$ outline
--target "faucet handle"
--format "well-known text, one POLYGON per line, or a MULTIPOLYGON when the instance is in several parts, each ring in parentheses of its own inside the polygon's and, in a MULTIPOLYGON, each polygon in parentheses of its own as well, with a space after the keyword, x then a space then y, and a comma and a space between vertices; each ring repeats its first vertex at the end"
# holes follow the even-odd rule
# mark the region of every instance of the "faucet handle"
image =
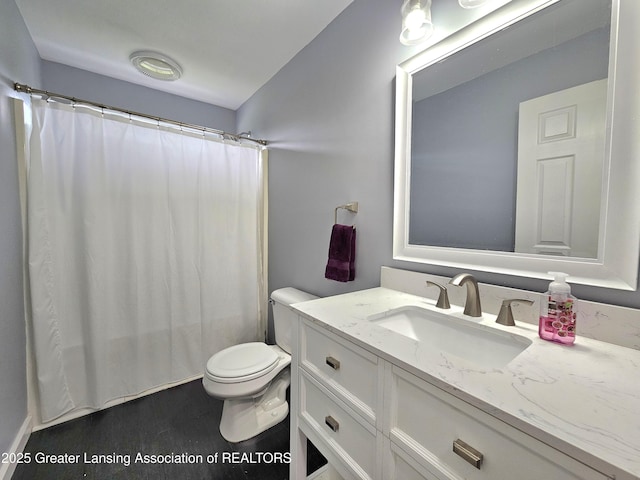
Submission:
POLYGON ((512 303, 523 303, 531 306, 534 302, 530 300, 524 299, 507 299, 502 302, 500 311, 495 322, 506 326, 514 326, 515 323, 511 306, 512 303))
POLYGON ((438 298, 436 305, 437 308, 445 309, 449 309, 450 305, 448 297, 448 293, 446 287, 438 283, 430 281, 426 281, 427 286, 437 286, 440 290, 438 298))

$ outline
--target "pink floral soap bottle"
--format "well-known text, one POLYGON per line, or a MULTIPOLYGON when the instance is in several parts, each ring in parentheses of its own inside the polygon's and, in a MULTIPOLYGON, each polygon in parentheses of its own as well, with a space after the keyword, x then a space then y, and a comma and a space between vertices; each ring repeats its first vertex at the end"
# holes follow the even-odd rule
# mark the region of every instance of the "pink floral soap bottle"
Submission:
POLYGON ((546 301, 541 301, 541 308, 539 320, 539 335, 542 339, 557 342, 564 344, 573 344, 575 340, 576 310, 576 298, 572 296, 570 286, 566 282, 567 274, 560 272, 549 272, 549 274, 554 276, 554 280, 550 283, 548 291, 545 293, 546 301))

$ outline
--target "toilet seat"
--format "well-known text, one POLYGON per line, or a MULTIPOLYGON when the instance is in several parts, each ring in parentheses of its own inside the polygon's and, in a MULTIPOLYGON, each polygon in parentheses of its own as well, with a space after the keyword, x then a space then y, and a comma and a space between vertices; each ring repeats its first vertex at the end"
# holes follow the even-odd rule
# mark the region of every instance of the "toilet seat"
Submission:
POLYGON ((250 342, 229 347, 213 355, 208 361, 206 367, 208 377, 212 380, 222 383, 236 383, 248 381, 262 376, 272 371, 278 364, 279 356, 274 350, 264 343, 260 342, 250 342))

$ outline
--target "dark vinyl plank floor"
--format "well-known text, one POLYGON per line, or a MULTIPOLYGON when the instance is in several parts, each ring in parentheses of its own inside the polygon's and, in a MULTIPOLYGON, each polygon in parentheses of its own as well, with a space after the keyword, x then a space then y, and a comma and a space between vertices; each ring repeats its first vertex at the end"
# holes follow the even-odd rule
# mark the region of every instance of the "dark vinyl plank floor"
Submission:
MULTIPOLYGON (((33 433, 26 446, 25 453, 30 455, 31 462, 18 465, 11 480, 81 480, 85 479, 136 480, 195 480, 199 479, 226 480, 288 480, 289 465, 284 454, 289 452, 289 418, 254 438, 241 443, 229 443, 220 435, 218 427, 224 403, 207 395, 198 379, 192 382, 166 390, 33 433), (175 455, 187 463, 165 462, 151 456, 175 455)), ((308 455, 308 471, 313 472, 326 462, 319 452, 310 444, 308 455)))

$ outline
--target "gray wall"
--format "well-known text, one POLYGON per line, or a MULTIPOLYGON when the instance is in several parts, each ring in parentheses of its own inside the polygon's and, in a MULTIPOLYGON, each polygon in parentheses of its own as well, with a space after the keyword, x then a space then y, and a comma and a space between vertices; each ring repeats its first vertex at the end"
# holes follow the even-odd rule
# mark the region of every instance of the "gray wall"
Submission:
POLYGON ((269 290, 291 285, 322 296, 378 286, 380 265, 389 263, 391 250, 393 167, 393 82, 396 64, 405 52, 398 41, 400 26, 399 3, 386 0, 356 0, 347 9, 247 102, 238 110, 238 128, 252 130, 254 135, 270 140, 269 160, 269 290), (357 230, 356 280, 345 284, 325 279, 324 274, 335 207, 350 201, 360 202, 360 211, 356 216, 346 212, 339 213, 338 222, 356 225, 357 230))
POLYGON ((228 132, 235 133, 236 119, 235 111, 221 107, 162 92, 146 87, 53 62, 42 61, 42 69, 43 89, 53 92, 129 110, 169 119, 208 127, 228 132))
MULTIPOLYGON (((238 110, 238 130, 251 129, 256 136, 270 140, 269 273, 269 290, 291 285, 322 296, 347 292, 379 285, 379 268, 384 265, 448 276, 458 273, 453 269, 394 261, 392 255, 394 97, 395 66, 417 52, 417 48, 402 47, 398 41, 400 28, 399 3, 386 0, 357 0, 238 110), (323 279, 334 207, 348 201, 360 201, 360 212, 352 218, 358 230, 356 280, 345 284, 323 279)), ((580 298, 640 308, 640 292, 622 292, 576 285, 573 292, 580 298)), ((484 282, 545 292, 547 282, 475 271, 477 278, 484 282)), ((338 221, 350 222, 349 214, 344 214, 338 221)))
POLYGON ((27 415, 26 368, 26 345, 23 302, 22 247, 22 235, 18 183, 16 147, 12 97, 17 96, 13 89, 13 81, 29 83, 36 87, 40 86, 40 60, 22 19, 13 0, 0 0, 0 452, 8 451, 27 415))

